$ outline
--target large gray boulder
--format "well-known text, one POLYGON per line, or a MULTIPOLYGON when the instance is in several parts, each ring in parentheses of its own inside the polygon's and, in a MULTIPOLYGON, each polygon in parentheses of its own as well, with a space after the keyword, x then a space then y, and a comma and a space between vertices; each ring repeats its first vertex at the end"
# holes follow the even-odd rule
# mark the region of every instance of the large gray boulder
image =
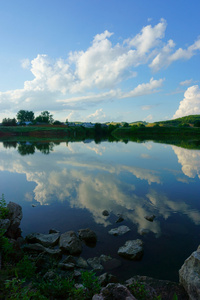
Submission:
POLYGON ((29 243, 39 243, 45 247, 49 247, 57 245, 59 240, 60 234, 58 233, 45 234, 37 233, 32 233, 26 236, 26 241, 29 243))
POLYGON ((61 234, 59 242, 59 246, 62 251, 68 253, 72 255, 80 254, 82 250, 82 244, 80 240, 77 236, 75 232, 73 231, 69 231, 62 234, 61 234))
POLYGON ((187 292, 191 300, 193 300, 200 299, 200 245, 197 250, 192 253, 185 261, 183 265, 179 271, 179 281, 185 289, 187 292))
POLYGON ((21 236, 21 229, 19 228, 21 221, 21 220, 23 216, 22 211, 22 207, 18 204, 13 202, 9 202, 7 206, 8 210, 8 218, 10 221, 10 225, 8 229, 7 230, 6 234, 9 238, 16 239, 21 236))
POLYGON ((125 245, 119 248, 118 253, 119 255, 128 259, 135 260, 140 259, 143 253, 143 244, 142 240, 138 239, 136 240, 132 240, 126 241, 125 245))

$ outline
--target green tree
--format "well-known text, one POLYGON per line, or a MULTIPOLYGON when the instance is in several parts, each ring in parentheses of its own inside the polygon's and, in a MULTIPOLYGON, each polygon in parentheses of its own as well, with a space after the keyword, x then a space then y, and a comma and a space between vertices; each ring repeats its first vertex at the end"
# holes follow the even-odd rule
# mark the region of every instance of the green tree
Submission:
POLYGON ((123 125, 124 128, 125 126, 125 128, 129 127, 129 125, 126 121, 123 125))
POLYGON ((38 117, 37 116, 35 120, 36 122, 45 123, 52 124, 54 122, 53 115, 49 114, 51 113, 47 111, 43 111, 38 117))
POLYGON ((94 130, 95 128, 95 133, 97 133, 97 134, 101 132, 102 127, 100 123, 95 123, 94 130))
POLYGON ((18 122, 22 123, 27 122, 33 122, 34 120, 34 113, 33 111, 21 110, 17 113, 17 118, 18 122))
POLYGON ((8 118, 4 118, 2 121, 2 125, 5 126, 16 126, 16 122, 17 123, 15 118, 12 119, 8 118))
POLYGON ((200 121, 195 121, 194 124, 195 127, 200 127, 200 121))
POLYGON ((55 120, 53 123, 53 125, 62 125, 63 123, 58 120, 55 120))

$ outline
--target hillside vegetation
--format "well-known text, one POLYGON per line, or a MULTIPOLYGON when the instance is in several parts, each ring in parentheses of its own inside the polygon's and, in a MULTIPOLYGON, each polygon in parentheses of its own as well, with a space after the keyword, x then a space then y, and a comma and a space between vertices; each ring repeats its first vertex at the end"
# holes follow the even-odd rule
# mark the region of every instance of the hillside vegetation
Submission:
POLYGON ((154 124, 162 125, 167 126, 175 126, 186 125, 191 126, 200 127, 200 115, 190 115, 188 116, 187 116, 175 119, 164 121, 155 122, 154 124))

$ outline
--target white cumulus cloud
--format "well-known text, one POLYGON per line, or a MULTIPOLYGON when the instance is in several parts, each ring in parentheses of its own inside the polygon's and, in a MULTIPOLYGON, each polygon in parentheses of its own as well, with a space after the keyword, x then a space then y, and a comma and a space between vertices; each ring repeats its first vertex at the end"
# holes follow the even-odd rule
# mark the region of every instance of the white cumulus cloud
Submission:
POLYGON ((164 67, 167 67, 172 63, 178 60, 185 59, 183 60, 187 60, 189 59, 197 53, 197 51, 200 51, 200 37, 199 39, 185 49, 180 48, 176 50, 173 53, 173 50, 175 46, 175 44, 173 40, 169 40, 167 44, 163 46, 163 47, 149 65, 154 71, 157 71, 164 67))
POLYGON ((147 26, 142 29, 140 33, 135 36, 134 38, 127 41, 130 46, 132 46, 136 47, 137 50, 140 55, 146 54, 147 53, 158 44, 165 34, 166 26, 167 25, 165 20, 161 18, 161 22, 157 24, 157 25, 153 27, 150 25, 147 26))
POLYGON ((132 98, 141 96, 154 93, 158 91, 158 88, 162 86, 164 79, 154 80, 156 79, 151 78, 149 82, 140 84, 132 90, 127 93, 123 92, 121 89, 111 90, 108 92, 96 94, 91 94, 87 96, 73 97, 69 98, 56 101, 64 104, 62 105, 70 105, 76 102, 101 102, 105 100, 116 99, 132 98))
POLYGON ((4 92, 0 92, 0 108, 1 114, 16 112, 20 109, 30 109, 36 111, 48 110, 62 113, 63 109, 68 110, 82 109, 88 104, 93 105, 103 101, 136 97, 143 95, 147 95, 158 91, 162 84, 164 79, 155 79, 151 78, 149 82, 134 84, 134 77, 139 75, 138 69, 140 65, 145 65, 156 71, 161 68, 166 67, 175 61, 181 59, 189 59, 200 50, 200 38, 185 49, 180 48, 176 49, 174 41, 170 39, 166 44, 164 40, 167 23, 163 18, 154 26, 150 25, 144 26, 138 34, 125 40, 120 43, 113 43, 112 40, 113 33, 106 30, 102 33, 96 34, 93 39, 90 46, 84 50, 71 52, 67 55, 66 59, 57 58, 53 59, 46 54, 39 54, 31 60, 27 58, 21 61, 22 68, 29 69, 34 79, 25 81, 23 88, 4 92), (131 78, 133 87, 125 91, 124 83, 131 78))
POLYGON ((96 121, 100 120, 105 119, 106 115, 103 111, 102 107, 101 109, 96 110, 95 112, 89 115, 88 115, 86 119, 92 121, 96 121))
POLYGON ((173 117, 173 118, 177 118, 189 115, 200 114, 200 89, 198 85, 194 85, 194 86, 189 87, 184 94, 184 99, 180 102, 178 110, 175 113, 173 117))

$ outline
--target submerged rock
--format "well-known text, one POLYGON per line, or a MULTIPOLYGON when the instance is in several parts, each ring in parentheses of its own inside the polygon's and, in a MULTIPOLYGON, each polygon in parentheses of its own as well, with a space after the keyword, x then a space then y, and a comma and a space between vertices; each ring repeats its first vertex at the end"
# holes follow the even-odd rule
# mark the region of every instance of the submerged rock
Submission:
POLYGON ((192 300, 200 299, 200 245, 197 250, 192 253, 185 261, 183 265, 179 271, 179 281, 183 286, 192 300))
POLYGON ((87 262, 84 258, 80 257, 77 259, 76 266, 79 268, 87 269, 89 267, 87 262))
POLYGON ((103 216, 109 216, 109 212, 106 210, 105 209, 102 213, 103 216))
POLYGON ((112 257, 108 255, 102 254, 100 257, 100 261, 103 263, 110 261, 112 258, 112 257))
POLYGON ((64 233, 60 235, 59 245, 60 249, 64 252, 66 252, 73 255, 80 254, 82 250, 82 245, 80 239, 79 239, 74 231, 69 231, 64 233))
POLYGON ((143 244, 142 240, 138 239, 136 240, 130 240, 125 243, 125 245, 119 248, 118 253, 119 255, 128 259, 135 260, 140 259, 143 253, 143 244))
POLYGON ((108 232, 109 234, 117 236, 118 235, 122 235, 130 231, 130 228, 124 225, 120 226, 118 228, 114 228, 112 229, 108 232))
POLYGON ((140 229, 138 233, 141 235, 144 235, 150 232, 149 231, 148 229, 141 228, 143 229, 140 229))
POLYGON ((45 247, 49 247, 54 246, 58 244, 59 238, 60 237, 59 233, 44 234, 38 233, 33 233, 26 236, 26 241, 29 243, 39 243, 43 245, 45 247))
POLYGON ((124 219, 122 215, 119 215, 117 220, 116 223, 120 223, 120 222, 124 221, 124 219))
POLYGON ((109 261, 103 262, 102 263, 103 266, 105 270, 110 271, 117 268, 121 266, 121 264, 122 264, 120 260, 115 258, 111 258, 109 261))
POLYGON ((81 240, 85 241, 86 244, 96 244, 97 240, 97 237, 95 232, 88 228, 84 229, 81 229, 78 231, 79 237, 81 240))
POLYGON ((149 216, 145 216, 145 219, 151 222, 153 222, 155 218, 155 215, 151 215, 149 216))
POLYGON ((88 264, 92 267, 93 270, 97 271, 101 271, 103 270, 103 266, 101 265, 101 261, 99 257, 93 257, 95 258, 90 258, 87 260, 88 264))
POLYGON ((61 232, 57 230, 53 228, 49 230, 49 234, 55 233, 59 233, 61 232))

